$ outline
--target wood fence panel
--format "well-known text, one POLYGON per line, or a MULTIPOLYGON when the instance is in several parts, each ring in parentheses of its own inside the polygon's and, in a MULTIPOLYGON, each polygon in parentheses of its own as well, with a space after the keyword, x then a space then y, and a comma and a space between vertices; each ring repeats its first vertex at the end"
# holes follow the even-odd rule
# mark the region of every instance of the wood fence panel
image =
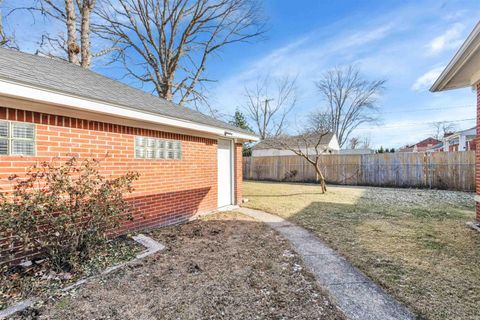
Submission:
MULTIPOLYGON (((362 155, 326 155, 321 158, 321 166, 327 182, 332 184, 355 185, 432 188, 471 191, 475 190, 475 151, 466 152, 439 152, 430 154, 418 153, 393 153, 362 155)), ((243 157, 243 174, 245 179, 260 180, 312 182, 317 180, 316 173, 312 165, 300 156, 278 156, 274 157, 243 157)))

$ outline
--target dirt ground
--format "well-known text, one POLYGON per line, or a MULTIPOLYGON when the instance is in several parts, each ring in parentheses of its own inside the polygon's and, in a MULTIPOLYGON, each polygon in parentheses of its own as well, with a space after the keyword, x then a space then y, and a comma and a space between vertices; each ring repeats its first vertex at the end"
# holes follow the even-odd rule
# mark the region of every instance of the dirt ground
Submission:
POLYGON ((246 206, 273 213, 288 219, 310 230, 331 247, 341 254, 413 311, 421 319, 480 319, 479 307, 480 295, 480 234, 466 226, 466 222, 475 220, 474 194, 465 192, 434 190, 333 186, 328 186, 327 193, 321 194, 319 186, 312 184, 252 182, 244 182, 244 196, 250 200, 246 206))
POLYGON ((167 246, 167 250, 151 257, 139 264, 119 271, 88 284, 69 295, 47 304, 38 310, 22 315, 24 318, 33 317, 43 319, 345 319, 342 314, 316 283, 312 276, 305 270, 301 261, 286 241, 266 226, 237 213, 223 213, 182 225, 160 229, 150 233, 151 236, 167 246))

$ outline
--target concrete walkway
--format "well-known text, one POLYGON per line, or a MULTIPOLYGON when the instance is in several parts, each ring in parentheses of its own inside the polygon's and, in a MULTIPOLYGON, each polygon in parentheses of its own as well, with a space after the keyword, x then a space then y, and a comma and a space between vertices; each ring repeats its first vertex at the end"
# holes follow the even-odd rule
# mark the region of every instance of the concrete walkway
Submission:
POLYGON ((261 211, 240 207, 237 211, 264 222, 288 239, 297 253, 301 255, 307 267, 314 275, 323 288, 329 293, 333 300, 349 319, 388 320, 414 319, 415 317, 402 305, 384 291, 361 272, 353 266, 344 258, 325 245, 315 236, 306 230, 277 216, 261 211))

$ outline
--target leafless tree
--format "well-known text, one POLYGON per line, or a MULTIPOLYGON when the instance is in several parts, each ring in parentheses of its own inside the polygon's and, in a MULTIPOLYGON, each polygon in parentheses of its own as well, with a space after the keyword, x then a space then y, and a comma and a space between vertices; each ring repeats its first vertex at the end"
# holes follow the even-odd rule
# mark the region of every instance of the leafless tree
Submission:
POLYGON ((245 88, 246 101, 244 108, 247 115, 251 120, 253 124, 253 128, 262 140, 272 137, 280 136, 284 131, 287 121, 287 117, 291 111, 295 106, 297 100, 296 93, 296 79, 287 76, 273 81, 269 75, 264 78, 258 80, 254 88, 245 88))
POLYGON ((94 7, 95 9, 96 0, 66 0, 62 1, 54 0, 39 0, 41 11, 53 18, 65 23, 67 34, 66 40, 61 36, 52 39, 49 35, 44 35, 43 41, 47 41, 51 44, 56 43, 59 47, 65 51, 69 62, 80 66, 84 68, 89 68, 92 60, 92 56, 90 40, 91 30, 91 18, 94 7))
POLYGON ((370 149, 371 147, 371 141, 370 137, 364 137, 362 141, 362 148, 365 149, 370 149))
POLYGON ((18 47, 15 42, 14 36, 12 35, 7 35, 5 29, 4 30, 3 17, 3 13, 2 6, 3 0, 0 0, 0 47, 2 47, 18 49, 18 47))
POLYGON ((369 149, 371 144, 370 138, 368 137, 351 137, 349 141, 349 146, 347 146, 351 149, 356 149, 360 148, 365 149, 369 149))
POLYGON ((322 119, 318 118, 316 128, 308 128, 296 136, 282 135, 265 140, 266 144, 273 148, 281 150, 289 150, 297 155, 302 157, 315 168, 315 169, 322 193, 325 193, 327 190, 325 178, 321 165, 321 157, 325 154, 328 149, 328 144, 326 140, 327 136, 332 135, 330 129, 332 124, 330 123, 331 119, 327 116, 322 119))
POLYGON ((103 0, 97 11, 103 24, 94 27, 103 38, 113 42, 119 50, 113 55, 113 60, 122 62, 127 74, 142 83, 153 85, 155 91, 159 96, 182 105, 191 102, 205 101, 204 84, 212 80, 205 76, 207 61, 213 56, 219 54, 221 49, 235 43, 246 42, 265 33, 264 24, 259 13, 260 9, 257 0, 103 0))
POLYGON ((47 33, 43 34, 40 43, 40 47, 37 51, 43 54, 60 58, 66 58, 70 62, 85 68, 90 68, 92 57, 96 55, 92 53, 91 38, 92 31, 91 28, 91 19, 96 4, 96 0, 35 0, 33 7, 17 7, 12 10, 27 10, 33 13, 39 13, 44 16, 52 19, 65 25, 66 37, 64 32, 54 35, 47 33))
POLYGON ((349 144, 349 148, 352 149, 356 149, 360 147, 361 143, 361 141, 359 137, 352 137, 351 139, 350 137, 349 144))
MULTIPOLYGON (((327 108, 319 111, 321 118, 326 113, 329 115, 332 126, 332 131, 336 133, 341 147, 347 142, 351 134, 359 125, 367 123, 375 123, 378 119, 378 106, 377 106, 379 94, 383 91, 385 80, 378 80, 370 81, 363 78, 358 69, 354 66, 339 68, 335 68, 324 73, 316 85, 322 98, 327 104, 327 108)), ((313 115, 310 120, 315 122, 315 116, 313 115)))
POLYGON ((434 122, 430 125, 433 131, 432 135, 435 139, 440 140, 445 136, 445 134, 451 133, 457 130, 457 125, 454 123, 446 121, 441 121, 437 122, 434 122))

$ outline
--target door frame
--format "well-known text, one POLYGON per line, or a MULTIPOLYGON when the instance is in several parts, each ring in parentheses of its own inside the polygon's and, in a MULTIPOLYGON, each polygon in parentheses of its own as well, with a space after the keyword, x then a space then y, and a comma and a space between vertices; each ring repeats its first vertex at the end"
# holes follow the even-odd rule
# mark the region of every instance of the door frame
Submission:
POLYGON ((230 157, 230 182, 231 180, 230 187, 230 204, 220 207, 219 202, 218 187, 219 189, 218 176, 218 171, 217 174, 217 207, 220 208, 232 205, 234 205, 235 201, 234 197, 235 183, 236 183, 235 178, 235 159, 234 148, 235 144, 234 143, 234 139, 224 138, 223 137, 217 139, 217 172, 219 167, 218 160, 218 141, 220 140, 224 140, 229 141, 230 157))

